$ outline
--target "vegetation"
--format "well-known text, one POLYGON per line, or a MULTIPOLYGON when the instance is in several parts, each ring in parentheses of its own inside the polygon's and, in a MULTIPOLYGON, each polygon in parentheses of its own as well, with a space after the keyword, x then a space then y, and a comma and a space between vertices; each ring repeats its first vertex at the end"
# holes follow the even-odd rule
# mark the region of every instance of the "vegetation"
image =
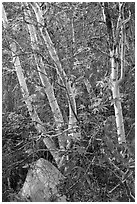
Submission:
POLYGON ((135 168, 134 164, 135 156, 135 39, 135 4, 132 2, 115 3, 81 2, 49 2, 38 3, 16 2, 3 2, 3 9, 2 40, 2 55, 3 59, 2 64, 2 104, 3 108, 2 123, 2 147, 3 201, 11 201, 13 196, 17 194, 23 186, 28 170, 32 164, 40 158, 43 158, 49 161, 59 169, 64 176, 64 178, 57 187, 59 192, 66 197, 68 202, 131 202, 135 201, 135 168))

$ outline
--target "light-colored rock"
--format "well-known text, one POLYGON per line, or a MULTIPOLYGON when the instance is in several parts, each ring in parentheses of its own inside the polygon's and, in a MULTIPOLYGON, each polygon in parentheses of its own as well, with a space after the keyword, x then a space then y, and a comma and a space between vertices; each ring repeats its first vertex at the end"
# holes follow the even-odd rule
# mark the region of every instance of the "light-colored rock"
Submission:
POLYGON ((62 202, 66 202, 66 200, 65 196, 60 196, 57 191, 57 187, 56 186, 63 177, 63 176, 57 168, 52 164, 48 161, 41 158, 42 159, 37 160, 33 166, 33 168, 29 170, 27 175, 26 180, 20 192, 21 197, 25 199, 29 199, 32 202, 47 202, 51 201, 62 202))

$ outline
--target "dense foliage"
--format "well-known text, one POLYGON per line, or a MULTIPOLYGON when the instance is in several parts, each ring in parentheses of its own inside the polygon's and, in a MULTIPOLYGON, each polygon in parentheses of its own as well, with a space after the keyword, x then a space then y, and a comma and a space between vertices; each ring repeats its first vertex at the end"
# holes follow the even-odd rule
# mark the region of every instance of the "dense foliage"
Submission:
MULTIPOLYGON (((41 9, 46 11, 45 25, 59 57, 61 64, 73 86, 74 83, 77 91, 76 95, 77 113, 78 120, 77 125, 82 137, 78 140, 73 140, 71 146, 60 154, 64 155, 70 160, 66 160, 60 168, 65 177, 58 187, 59 191, 66 196, 69 202, 82 202, 86 201, 97 202, 130 202, 134 201, 135 192, 134 188, 135 171, 134 167, 135 151, 135 82, 135 69, 134 64, 135 59, 134 55, 135 51, 135 14, 134 3, 125 3, 125 16, 131 13, 131 18, 126 27, 127 46, 126 53, 126 77, 120 88, 122 107, 126 137, 129 150, 124 158, 121 155, 122 147, 118 144, 114 110, 109 78, 110 74, 110 68, 109 47, 107 29, 103 21, 101 7, 100 3, 87 2, 79 3, 74 2, 54 3, 52 2, 48 4, 48 11, 44 3, 41 4, 41 9)), ((69 112, 69 106, 65 87, 62 86, 58 74, 55 69, 53 60, 50 57, 47 49, 39 38, 38 50, 32 50, 31 46, 31 42, 27 28, 27 22, 24 16, 23 8, 20 3, 14 3, 8 2, 3 4, 9 21, 9 25, 7 29, 3 28, 2 36, 3 58, 2 66, 3 82, 3 98, 2 103, 3 107, 2 124, 2 143, 3 153, 2 157, 3 189, 3 201, 10 201, 11 195, 18 192, 22 186, 25 180, 27 172, 31 164, 39 158, 44 158, 56 165, 53 157, 41 139, 30 116, 23 99, 11 56, 11 52, 9 44, 11 41, 15 41, 19 49, 18 53, 30 94, 34 98, 32 103, 36 108, 37 112, 45 127, 48 135, 52 135, 56 134, 56 129, 54 121, 54 117, 47 97, 43 91, 32 52, 43 58, 47 75, 54 88, 54 92, 64 119, 64 125, 63 130, 67 128, 69 112)), ((118 17, 117 3, 110 3, 109 8, 114 24, 118 17)), ((53 138, 57 145, 59 140, 53 138)), ((37 20, 33 17, 34 25, 37 20)))
MULTIPOLYGON (((114 122, 114 116, 108 118, 108 119, 106 128, 100 120, 96 128, 94 123, 94 125, 90 126, 90 131, 84 131, 85 134, 80 142, 74 145, 70 152, 67 152, 70 158, 69 162, 65 163, 63 171, 66 177, 64 181, 60 184, 59 189, 61 192, 67 196, 68 201, 73 202, 84 201, 103 202, 117 202, 115 201, 125 202, 134 201, 134 197, 130 194, 134 194, 134 155, 133 151, 129 156, 123 159, 120 153, 121 148, 117 141, 116 136, 116 130, 114 122)), ((133 143, 132 146, 133 149, 133 143)))

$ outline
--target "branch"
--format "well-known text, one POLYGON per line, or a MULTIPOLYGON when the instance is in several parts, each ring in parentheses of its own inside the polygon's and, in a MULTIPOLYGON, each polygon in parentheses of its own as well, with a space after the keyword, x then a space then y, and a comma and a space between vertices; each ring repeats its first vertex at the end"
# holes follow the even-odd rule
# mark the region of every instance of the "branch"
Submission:
MULTIPOLYGON (((119 27, 120 25, 121 31, 121 60, 120 58, 121 62, 121 73, 120 78, 118 82, 118 84, 120 84, 124 81, 125 77, 125 41, 126 37, 125 28, 125 24, 130 20, 131 14, 130 12, 129 15, 128 19, 123 20, 120 24, 119 27)), ((124 10, 122 14, 121 14, 123 17, 124 19, 124 10)))
POLYGON ((100 40, 106 36, 106 34, 105 34, 101 36, 99 35, 100 36, 95 36, 89 39, 92 40, 100 40))
POLYGON ((67 130, 62 131, 62 132, 55 135, 51 135, 45 134, 47 135, 42 135, 42 137, 48 137, 52 138, 57 137, 60 135, 64 134, 65 132, 69 132, 70 130, 74 130, 79 126, 74 126, 74 127, 66 129, 67 130))
POLYGON ((110 55, 99 48, 98 49, 97 43, 96 45, 95 43, 96 47, 92 46, 93 50, 94 48, 95 50, 100 52, 104 55, 110 58, 110 55))
POLYGON ((114 38, 113 33, 113 23, 111 19, 111 16, 109 10, 108 2, 104 2, 102 8, 103 8, 103 12, 104 18, 107 28, 108 35, 109 37, 110 48, 112 51, 113 47, 114 38))

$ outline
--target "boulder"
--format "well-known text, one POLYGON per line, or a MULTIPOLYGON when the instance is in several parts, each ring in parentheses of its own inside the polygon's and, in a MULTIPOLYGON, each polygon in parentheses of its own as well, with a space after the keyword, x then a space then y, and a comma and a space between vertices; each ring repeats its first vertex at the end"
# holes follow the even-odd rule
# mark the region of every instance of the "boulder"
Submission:
POLYGON ((63 180, 63 176, 59 170, 52 164, 48 161, 43 159, 44 158, 41 158, 38 160, 33 164, 31 169, 29 169, 25 182, 20 192, 20 197, 25 200, 28 200, 32 202, 51 202, 49 201, 56 202, 66 202, 66 198, 65 196, 61 196, 58 194, 57 187, 56 187, 59 183, 62 178, 63 180))

